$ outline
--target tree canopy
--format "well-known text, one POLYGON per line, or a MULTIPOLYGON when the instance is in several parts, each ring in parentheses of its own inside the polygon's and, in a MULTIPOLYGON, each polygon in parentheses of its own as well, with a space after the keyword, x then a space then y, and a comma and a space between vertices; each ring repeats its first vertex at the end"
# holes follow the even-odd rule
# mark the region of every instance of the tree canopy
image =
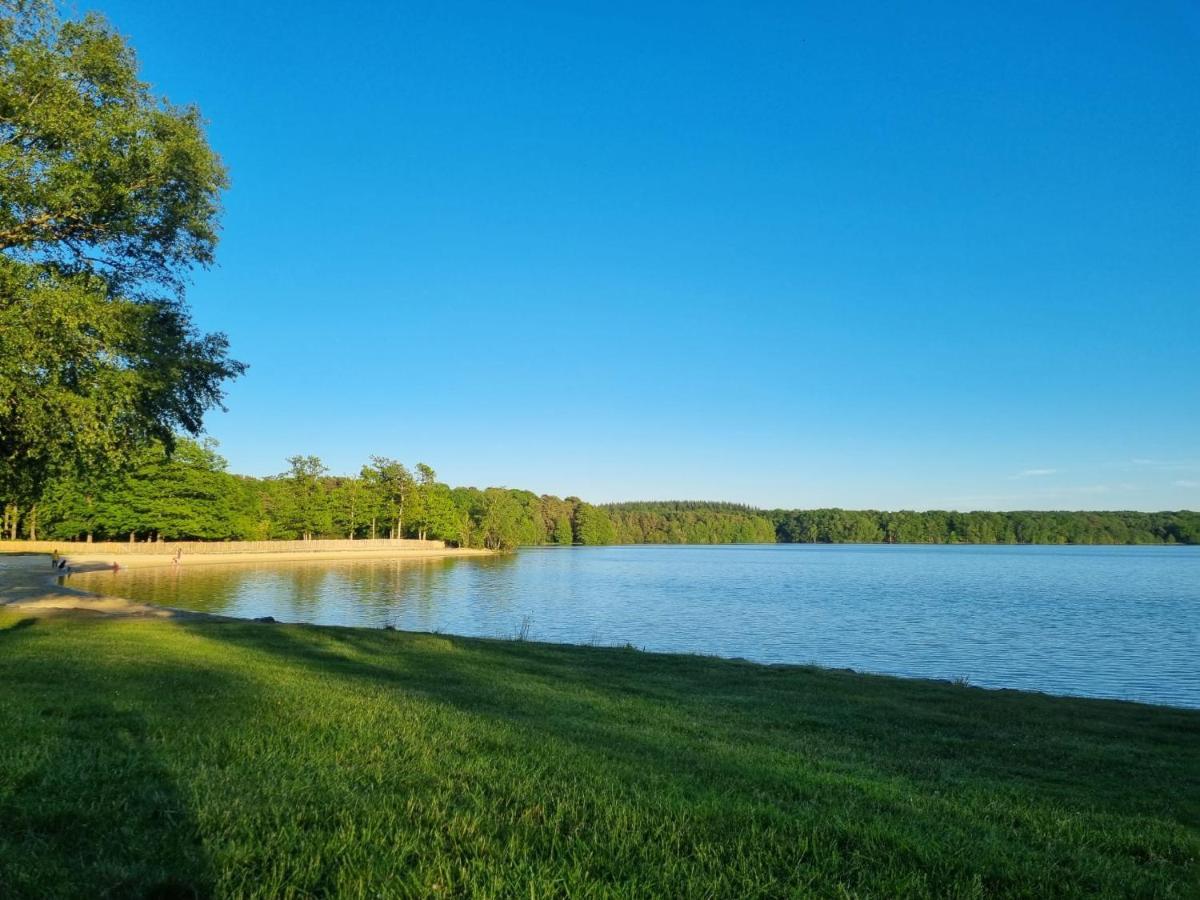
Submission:
POLYGON ((750 542, 811 543, 1009 543, 1074 544, 1200 543, 1200 513, 1185 511, 1147 513, 1131 511, 910 511, 849 510, 834 508, 799 510, 761 510, 736 504, 674 501, 612 504, 604 507, 615 527, 618 543, 725 543, 750 542))
POLYGON ((177 433, 199 434, 205 412, 221 403, 224 382, 245 369, 229 357, 225 335, 201 333, 192 322, 183 291, 190 271, 213 263, 225 169, 207 143, 199 111, 158 99, 138 76, 134 50, 101 18, 92 13, 78 20, 62 19, 48 0, 0 0, 0 489, 6 497, 33 499, 49 477, 73 471, 98 473, 134 463, 140 450, 153 444, 172 447, 177 433))
POLYGON ((139 450, 128 467, 96 474, 75 472, 52 479, 19 529, 11 522, 5 536, 40 536, 54 539, 223 540, 402 537, 438 539, 455 545, 505 550, 526 544, 609 544, 616 538, 612 523, 601 509, 574 498, 566 499, 508 488, 451 487, 437 480, 435 469, 421 462, 410 468, 395 459, 374 455, 358 476, 331 475, 317 456, 298 454, 287 459, 288 471, 262 479, 230 474, 212 441, 199 442, 180 436, 172 454, 160 443, 139 450))
POLYGON ((505 487, 452 487, 437 480, 434 469, 420 462, 411 468, 394 459, 378 456, 356 476, 331 475, 319 457, 298 454, 288 459, 288 472, 262 479, 230 474, 213 443, 180 438, 172 455, 160 443, 140 450, 128 469, 96 475, 75 475, 53 479, 20 529, 10 514, 5 535, 65 539, 168 539, 247 540, 320 538, 425 537, 458 545, 504 550, 531 545, 587 545, 650 543, 881 543, 1200 544, 1200 512, 1018 512, 882 511, 830 509, 764 511, 736 504, 683 501, 593 505, 573 496, 565 498, 505 487))

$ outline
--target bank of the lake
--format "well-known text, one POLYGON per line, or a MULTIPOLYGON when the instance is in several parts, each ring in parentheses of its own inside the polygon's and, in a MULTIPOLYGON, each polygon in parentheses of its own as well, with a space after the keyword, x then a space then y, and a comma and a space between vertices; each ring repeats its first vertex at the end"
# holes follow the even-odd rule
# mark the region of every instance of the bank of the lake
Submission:
POLYGON ((1194 896, 1200 884, 1200 712, 1125 703, 1061 698, 800 667, 772 667, 711 658, 343 628, 65 614, 39 617, 0 607, 0 892, 4 896, 595 896, 600 894, 695 896, 1194 896))
POLYGON ((972 684, 1200 708, 1200 669, 1195 665, 1200 622, 1200 547, 904 545, 769 545, 724 546, 631 546, 528 549, 479 559, 272 562, 95 572, 70 579, 75 586, 147 603, 243 618, 273 617, 279 621, 437 632, 476 637, 509 637, 522 631, 535 641, 634 646, 658 652, 700 653, 772 663, 810 664, 924 678, 968 678, 972 684))
POLYGON ((117 542, 84 542, 9 540, 0 542, 0 567, 7 560, 19 560, 23 557, 59 554, 77 572, 112 568, 114 563, 123 568, 171 567, 221 564, 392 559, 452 558, 490 556, 495 554, 487 549, 449 546, 441 540, 329 540, 303 541, 245 541, 117 542))
POLYGON ((448 547, 441 541, 340 541, 284 542, 165 543, 156 545, 79 543, 40 541, 7 541, 0 545, 0 609, 23 610, 34 614, 70 610, 113 615, 138 615, 156 617, 212 617, 204 611, 164 605, 159 599, 137 600, 96 585, 76 587, 88 573, 154 569, 178 573, 200 567, 306 562, 327 564, 384 560, 426 560, 494 556, 491 550, 448 547), (52 553, 68 566, 60 571, 53 563, 52 553))

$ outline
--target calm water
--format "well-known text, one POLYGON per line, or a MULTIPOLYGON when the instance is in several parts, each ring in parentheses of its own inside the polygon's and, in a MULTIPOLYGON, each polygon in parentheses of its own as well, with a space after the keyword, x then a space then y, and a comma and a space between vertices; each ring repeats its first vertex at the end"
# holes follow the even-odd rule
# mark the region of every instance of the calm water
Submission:
POLYGON ((912 676, 969 679, 972 684, 1200 707, 1200 547, 989 547, 769 545, 765 546, 530 549, 505 558, 208 566, 88 574, 72 580, 79 586, 168 605, 246 617, 445 632, 465 635, 512 637, 526 624, 531 640, 632 645, 649 650, 697 652, 769 662, 809 663, 912 676))

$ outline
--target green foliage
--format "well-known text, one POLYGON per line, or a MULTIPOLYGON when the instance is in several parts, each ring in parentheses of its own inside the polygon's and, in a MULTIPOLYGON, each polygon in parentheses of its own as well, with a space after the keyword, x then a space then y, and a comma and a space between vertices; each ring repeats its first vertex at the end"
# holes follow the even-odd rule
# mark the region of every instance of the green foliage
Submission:
POLYGON ((1128 703, 1073 699, 791 666, 761 666, 720 659, 340 628, 171 620, 23 619, 0 610, 0 892, 6 897, 762 897, 1195 897, 1200 872, 1200 712, 1128 703))
POLYGON ((539 498, 539 505, 541 513, 541 525, 547 543, 570 545, 575 542, 573 523, 575 509, 579 502, 577 498, 561 499, 551 495, 544 495, 539 498))
POLYGON ((306 540, 332 531, 332 521, 329 485, 323 478, 328 470, 317 456, 296 455, 288 459, 290 470, 278 478, 287 486, 280 498, 283 502, 280 518, 285 528, 306 540))
POLYGON ((43 536, 57 538, 122 539, 132 534, 137 539, 306 539, 322 537, 365 538, 384 536, 442 540, 454 545, 509 550, 519 546, 553 543, 611 543, 615 535, 606 513, 575 498, 564 499, 505 488, 452 488, 438 481, 431 466, 417 463, 415 480, 407 467, 393 459, 375 456, 358 477, 330 476, 319 457, 302 455, 290 457, 288 472, 261 480, 228 474, 212 443, 199 444, 181 437, 172 456, 160 445, 142 453, 131 468, 90 478, 74 476, 56 478, 42 494, 39 513, 43 536))
POLYGON ((424 533, 427 538, 454 543, 460 543, 460 521, 450 487, 441 483, 431 484, 425 497, 424 526, 424 533))
POLYGON ((483 536, 483 545, 489 549, 498 550, 510 550, 520 545, 522 509, 520 504, 510 491, 500 488, 489 488, 484 491, 484 513, 479 525, 483 536))
POLYGON ((564 545, 569 545, 573 543, 574 537, 573 528, 570 516, 563 516, 555 519, 551 533, 553 543, 564 545))
POLYGON ((778 510, 767 513, 775 523, 779 542, 816 542, 973 543, 1104 544, 1197 543, 1200 530, 1200 513, 1186 511, 1151 513, 1120 511, 1089 512, 1041 511, 991 512, 904 511, 890 512, 821 509, 815 510, 778 510))
POLYGON ((94 14, 77 21, 61 21, 52 2, 0 2, 0 494, 28 502, 39 494, 48 477, 76 472, 98 473, 133 461, 141 449, 156 442, 169 447, 178 432, 199 433, 205 411, 221 402, 223 382, 245 368, 228 357, 225 337, 196 331, 182 298, 188 270, 212 263, 224 169, 207 144, 198 112, 161 102, 138 77, 133 53, 121 37, 94 14))
POLYGON ((611 504, 604 506, 616 528, 616 540, 621 543, 997 543, 1092 544, 1200 543, 1200 513, 1188 511, 1151 513, 1131 512, 988 512, 908 511, 888 512, 831 508, 807 510, 761 510, 736 504, 687 501, 668 501, 611 504))
MULTIPOLYGON (((160 444, 138 453, 130 469, 89 478, 74 476, 54 480, 22 521, 26 535, 36 514, 43 536, 68 539, 90 535, 97 538, 148 537, 214 539, 295 539, 309 537, 424 537, 454 544, 503 550, 538 544, 684 543, 703 544, 794 542, 838 543, 1040 543, 1047 544, 1200 543, 1200 512, 886 512, 834 509, 762 511, 735 504, 678 501, 591 505, 575 497, 562 498, 506 488, 453 488, 437 481, 432 467, 417 464, 415 481, 406 466, 394 460, 376 456, 359 477, 329 476, 318 458, 298 455, 289 460, 289 472, 272 478, 254 479, 227 474, 212 445, 181 439, 173 457, 160 444)), ((12 537, 17 535, 15 498, 7 502, 12 537)))
MULTIPOLYGON (((442 540, 454 545, 509 550, 519 546, 550 544, 675 543, 706 544, 794 542, 823 543, 1038 543, 1049 544, 1200 543, 1200 512, 891 512, 833 509, 763 511, 737 504, 684 501, 628 503, 594 506, 575 497, 561 498, 508 488, 452 488, 437 481, 434 469, 420 462, 411 470, 394 459, 375 456, 358 477, 329 476, 318 457, 292 456, 287 474, 258 480, 228 474, 212 443, 199 444, 184 438, 172 457, 161 444, 139 452, 128 470, 88 477, 72 476, 54 479, 21 521, 27 536, 36 517, 43 536, 67 539, 89 535, 98 538, 146 537, 216 539, 263 539, 412 537, 442 540)), ((18 534, 18 498, 1 496, 11 537, 18 534)))
POLYGON ((180 439, 170 455, 161 444, 139 450, 127 471, 94 478, 70 477, 53 482, 39 506, 42 524, 46 537, 72 539, 81 537, 189 540, 253 539, 259 536, 256 496, 249 481, 225 472, 225 461, 217 455, 213 442, 199 443, 180 439))
POLYGON ((179 291, 187 267, 212 263, 216 242, 220 192, 226 185, 226 173, 205 139, 198 109, 175 107, 155 97, 149 85, 139 80, 134 52, 101 17, 93 13, 77 21, 59 20, 52 2, 7 2, 0 9, 0 249, 63 274, 85 273, 99 278, 115 293, 138 293, 158 284, 179 291))
POLYGON ((877 513, 837 509, 819 509, 808 511, 795 511, 782 516, 777 525, 777 535, 782 542, 862 543, 882 541, 885 531, 881 528, 877 513))
POLYGON ((582 545, 606 545, 617 541, 616 530, 607 512, 603 509, 581 501, 577 503, 573 523, 573 529, 575 542, 582 545))
POLYGON ((365 487, 362 478, 339 477, 331 480, 328 490, 332 530, 342 536, 353 539, 357 537, 365 516, 369 516, 369 505, 365 487))
POLYGON ((380 456, 372 456, 370 465, 363 467, 361 475, 369 497, 372 510, 372 528, 373 536, 378 524, 388 528, 392 538, 401 538, 403 534, 405 505, 412 492, 413 478, 406 466, 394 459, 380 456))
POLYGON ((445 487, 436 483, 436 473, 432 468, 424 463, 418 463, 415 468, 415 478, 412 491, 412 507, 410 516, 419 539, 426 539, 435 531, 441 534, 455 530, 452 521, 452 504, 447 490, 438 490, 445 487))
POLYGON ((612 504, 604 507, 615 526, 616 541, 620 543, 687 544, 770 543, 776 541, 775 526, 756 509, 735 504, 668 501, 658 502, 612 504))
POLYGON ((548 538, 544 530, 539 498, 530 492, 500 488, 487 488, 479 495, 476 508, 479 518, 478 530, 482 546, 495 550, 510 550, 523 545, 547 544, 548 538))

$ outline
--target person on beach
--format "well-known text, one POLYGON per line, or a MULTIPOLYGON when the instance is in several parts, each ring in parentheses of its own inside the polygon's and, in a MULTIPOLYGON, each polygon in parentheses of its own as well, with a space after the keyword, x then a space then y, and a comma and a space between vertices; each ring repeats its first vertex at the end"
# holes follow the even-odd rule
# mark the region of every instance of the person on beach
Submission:
POLYGON ((112 564, 112 570, 114 573, 118 572, 120 568, 118 562, 114 561, 112 564))
POLYGON ((57 568, 59 559, 59 554, 57 550, 58 549, 54 549, 51 556, 51 562, 52 568, 57 568))
POLYGON ((182 552, 182 548, 178 548, 173 559, 173 565, 179 566, 181 562, 182 552))

